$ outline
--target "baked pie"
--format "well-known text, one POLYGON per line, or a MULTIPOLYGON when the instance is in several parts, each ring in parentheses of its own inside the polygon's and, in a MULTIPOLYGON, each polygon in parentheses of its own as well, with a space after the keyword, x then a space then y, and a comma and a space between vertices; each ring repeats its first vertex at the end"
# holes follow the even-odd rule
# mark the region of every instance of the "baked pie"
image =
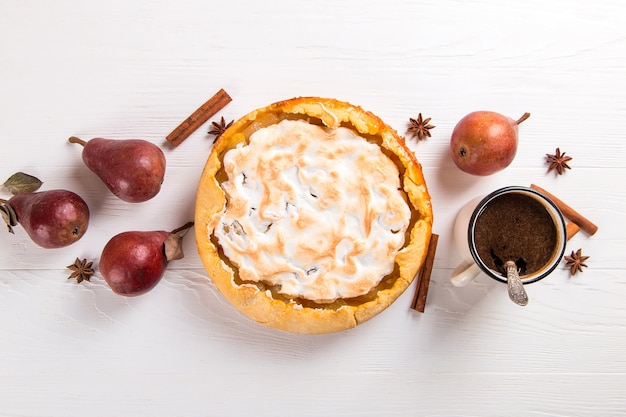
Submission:
POLYGON ((201 175, 196 199, 195 230, 198 250, 207 272, 218 289, 240 311, 257 322, 280 330, 307 334, 335 332, 351 328, 371 318, 389 306, 413 281, 425 258, 433 221, 430 198, 419 163, 398 134, 375 115, 349 103, 327 98, 305 97, 281 101, 251 112, 234 123, 217 140, 201 175))

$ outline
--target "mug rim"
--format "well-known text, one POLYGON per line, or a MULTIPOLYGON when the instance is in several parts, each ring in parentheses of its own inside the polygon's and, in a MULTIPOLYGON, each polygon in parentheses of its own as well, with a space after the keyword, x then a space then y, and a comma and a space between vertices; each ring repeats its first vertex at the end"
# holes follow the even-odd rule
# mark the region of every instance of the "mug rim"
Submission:
POLYGON ((536 282, 548 276, 559 264, 565 252, 567 239, 565 219, 561 211, 549 197, 529 187, 521 186, 506 186, 498 189, 490 193, 478 202, 470 217, 467 233, 469 250, 474 261, 485 274, 494 279, 503 283, 507 283, 507 278, 494 271, 485 264, 478 254, 472 232, 475 228, 476 220, 490 201, 503 194, 518 191, 534 195, 551 206, 556 214, 557 224, 557 232, 564 237, 559 241, 563 242, 558 249, 552 265, 535 276, 525 279, 521 276, 521 280, 524 285, 536 282))

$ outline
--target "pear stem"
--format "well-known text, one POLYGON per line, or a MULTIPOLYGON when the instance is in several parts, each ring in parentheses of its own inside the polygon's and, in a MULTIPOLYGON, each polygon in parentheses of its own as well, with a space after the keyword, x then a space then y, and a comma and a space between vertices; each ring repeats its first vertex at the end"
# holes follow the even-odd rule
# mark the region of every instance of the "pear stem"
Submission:
POLYGON ((191 221, 178 228, 173 230, 171 233, 174 234, 190 228, 195 224, 193 223, 195 222, 191 221))
POLYGON ((526 112, 516 121, 517 126, 518 125, 529 118, 530 117, 530 113, 526 112))
POLYGON ((68 139, 70 143, 77 143, 83 146, 85 146, 86 143, 87 142, 77 137, 73 136, 72 136, 68 139))

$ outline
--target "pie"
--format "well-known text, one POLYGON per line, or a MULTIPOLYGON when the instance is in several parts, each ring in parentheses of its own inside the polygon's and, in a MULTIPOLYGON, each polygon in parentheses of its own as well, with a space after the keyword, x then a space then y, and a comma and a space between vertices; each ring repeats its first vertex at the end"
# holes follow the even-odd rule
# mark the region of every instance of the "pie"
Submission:
POLYGON ((244 314, 259 323, 284 331, 308 334, 330 333, 349 329, 374 317, 394 302, 412 282, 423 264, 431 234, 433 217, 430 198, 420 165, 401 137, 378 117, 360 107, 334 99, 314 97, 299 97, 275 103, 251 112, 232 124, 217 140, 200 177, 195 208, 195 232, 199 254, 210 278, 225 298, 244 314))

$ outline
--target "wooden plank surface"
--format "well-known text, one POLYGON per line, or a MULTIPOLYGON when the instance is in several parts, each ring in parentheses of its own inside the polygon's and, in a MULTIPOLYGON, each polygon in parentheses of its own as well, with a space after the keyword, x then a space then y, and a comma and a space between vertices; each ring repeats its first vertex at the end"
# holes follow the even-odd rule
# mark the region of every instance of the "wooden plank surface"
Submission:
POLYGON ((45 189, 68 188, 81 194, 93 210, 90 228, 83 239, 67 249, 45 250, 34 246, 18 225, 15 235, 0 233, 0 416, 66 416, 361 416, 626 416, 626 182, 626 76, 626 3, 619 1, 528 1, 519 3, 439 1, 252 2, 154 1, 25 1, 0 5, 0 182, 19 170, 42 178, 45 189), (100 276, 80 285, 67 279, 66 266, 78 256, 96 260, 111 235, 129 229, 172 229, 193 218, 196 184, 213 142, 205 124, 176 148, 167 145, 165 136, 221 87, 234 99, 219 115, 230 121, 274 101, 305 95, 327 96, 349 101, 375 113, 405 136, 409 117, 432 117, 432 137, 420 142, 407 138, 423 167, 435 211, 434 232, 440 236, 424 315, 410 309, 415 283, 384 313, 351 331, 314 337, 277 332, 249 321, 225 301, 210 281, 197 254, 193 234, 185 238, 185 259, 172 262, 162 282, 149 294, 129 299, 113 295, 100 276), (470 199, 506 185, 533 184, 546 188, 600 226, 592 238, 580 232, 568 243, 567 252, 580 248, 590 257, 586 271, 571 278, 564 264, 545 280, 527 287, 531 303, 523 309, 507 300, 506 287, 481 276, 465 288, 453 288, 448 277, 461 258, 452 241, 452 223, 459 208, 470 199), (149 202, 134 205, 116 200, 83 164, 78 146, 66 142, 71 137, 143 138, 160 145, 169 162, 161 194, 149 202), (449 158, 449 138, 455 124, 466 112, 489 109, 517 118, 527 110, 532 116, 521 125, 517 158, 508 169, 488 177, 474 177, 460 172, 449 158), (548 173, 543 157, 558 147, 574 158, 563 177, 548 173))

